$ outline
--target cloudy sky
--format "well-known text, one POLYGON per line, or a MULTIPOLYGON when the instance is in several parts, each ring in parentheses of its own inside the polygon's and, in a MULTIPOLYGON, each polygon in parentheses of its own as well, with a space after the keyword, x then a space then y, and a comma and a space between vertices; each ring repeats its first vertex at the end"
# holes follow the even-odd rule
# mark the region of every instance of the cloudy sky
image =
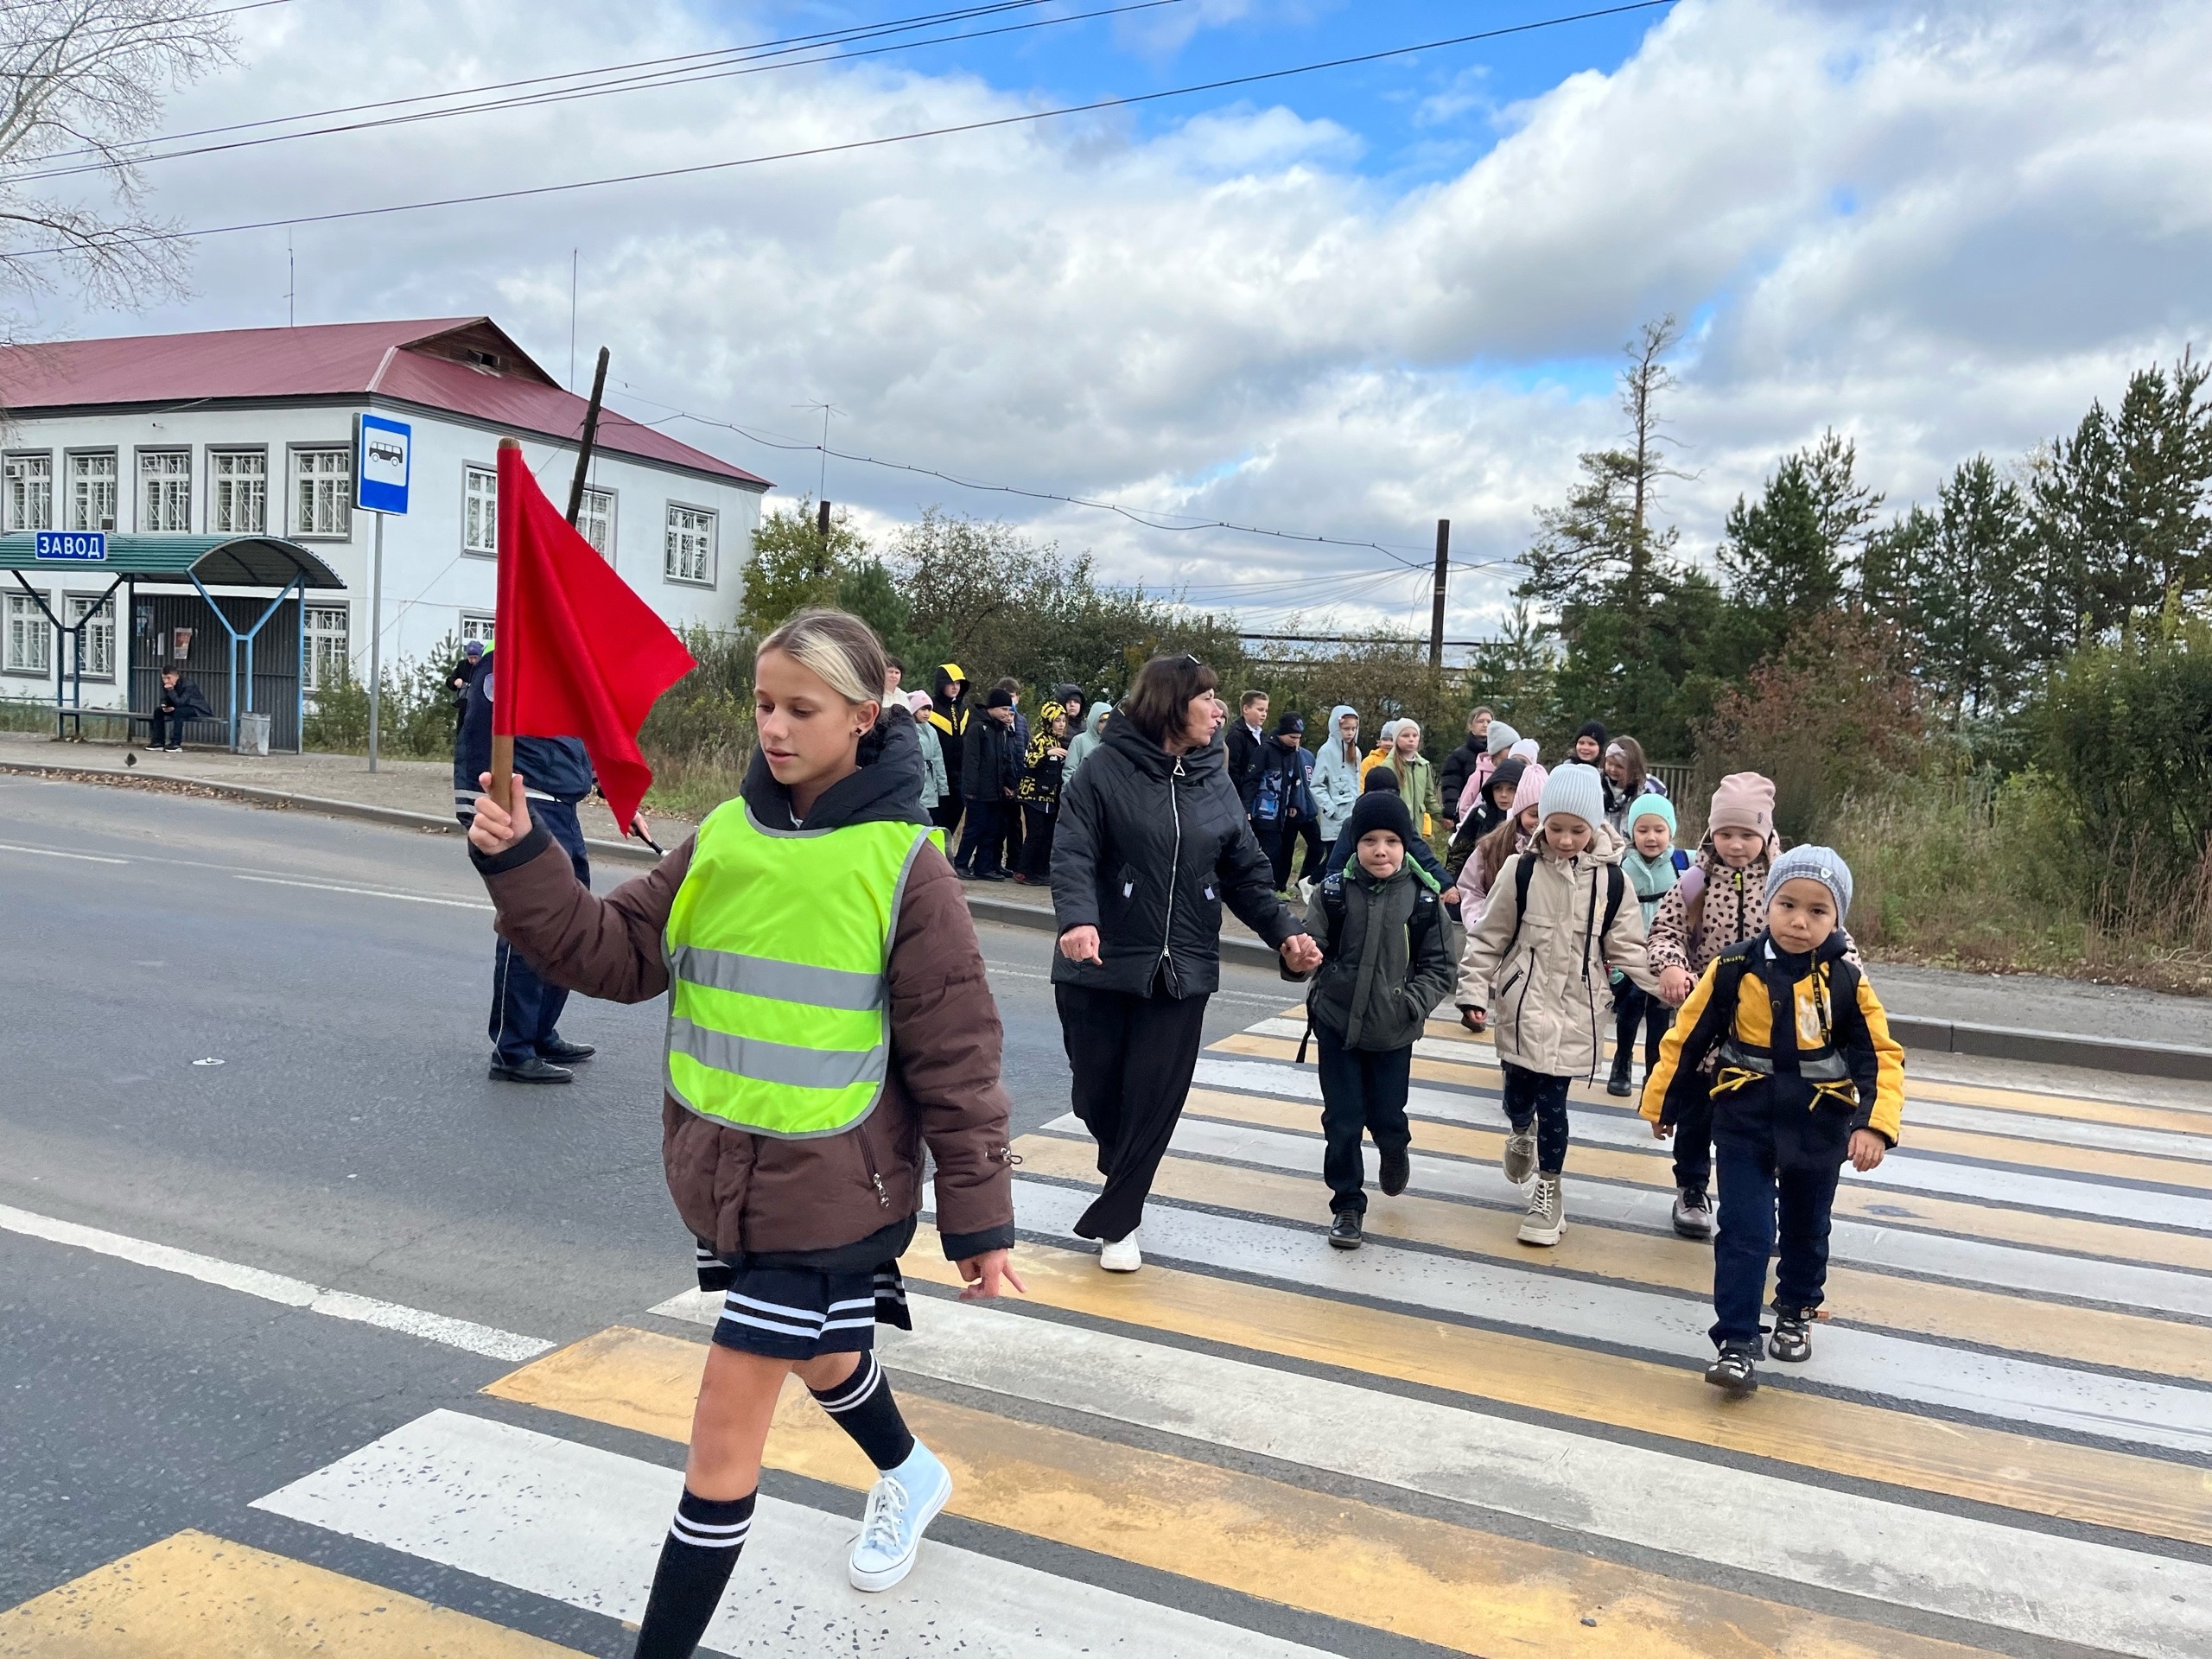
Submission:
MULTIPOLYGON (((1786 450, 1835 425, 1895 502, 1929 496, 1950 464, 1980 448, 2010 458, 2119 391, 2129 367, 2212 340, 2212 5, 1962 0, 1939 5, 1683 0, 1679 3, 1112 110, 632 184, 301 227, 292 233, 299 322, 488 312, 558 377, 569 372, 571 250, 581 358, 607 343, 623 409, 808 494, 822 460, 755 441, 811 443, 828 402, 832 448, 980 480, 1122 504, 1164 524, 1228 519, 1356 545, 1172 529, 832 458, 827 492, 881 528, 930 505, 1020 521, 1123 578, 1180 587, 1259 626, 1427 620, 1425 564, 1437 517, 1454 521, 1453 634, 1494 627, 1537 506, 1564 493, 1579 450, 1613 440, 1618 349, 1644 319, 1673 312, 1689 327, 1672 416, 1684 472, 1665 502, 1692 550, 1709 550, 1721 513, 1786 450)), ((185 226, 219 226, 738 160, 1096 103, 1561 16, 1574 0, 1050 0, 965 21, 766 59, 693 58, 687 83, 228 149, 147 168, 153 208, 185 226)), ((175 97, 161 127, 181 131, 789 40, 946 11, 952 1, 278 0, 236 12, 239 65, 175 97)), ((197 241, 190 297, 130 314, 50 299, 30 328, 54 336, 275 324, 286 317, 287 232, 264 229, 197 241)))

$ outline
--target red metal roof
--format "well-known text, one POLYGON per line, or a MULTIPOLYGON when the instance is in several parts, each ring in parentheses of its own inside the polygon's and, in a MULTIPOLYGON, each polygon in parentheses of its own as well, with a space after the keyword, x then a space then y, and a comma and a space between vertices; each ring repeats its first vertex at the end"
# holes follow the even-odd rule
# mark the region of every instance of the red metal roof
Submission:
MULTIPOLYGON (((0 406, 18 416, 105 405, 178 404, 232 400, 375 396, 462 415, 520 432, 574 442, 580 438, 587 401, 560 386, 486 316, 250 329, 0 346, 0 406)), ((601 448, 764 487, 768 480, 605 408, 595 440, 601 448)))

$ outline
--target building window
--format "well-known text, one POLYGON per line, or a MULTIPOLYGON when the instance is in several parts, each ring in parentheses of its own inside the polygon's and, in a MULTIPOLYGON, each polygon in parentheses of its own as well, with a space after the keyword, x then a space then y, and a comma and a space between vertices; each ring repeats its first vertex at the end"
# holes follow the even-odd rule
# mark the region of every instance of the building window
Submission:
POLYGON ((188 451, 140 451, 137 457, 140 484, 138 528, 145 533, 188 533, 191 529, 191 456, 188 451))
POLYGON ((710 586, 715 582, 715 549, 716 514, 712 512, 671 504, 667 510, 664 549, 664 576, 671 581, 710 586))
POLYGON ((486 557, 495 556, 498 509, 498 482, 496 471, 472 466, 464 467, 463 552, 486 557))
POLYGON ((71 594, 67 601, 67 620, 73 627, 81 621, 85 624, 78 634, 79 656, 74 660, 85 679, 111 681, 115 677, 116 627, 113 598, 71 594))
POLYGON ((350 449, 340 448, 297 448, 291 452, 295 533, 302 536, 340 538, 350 537, 350 513, 352 504, 352 454, 350 449))
POLYGON ((459 635, 463 645, 472 640, 480 641, 489 650, 494 644, 495 617, 490 613, 461 612, 459 618, 459 635))
POLYGON ((614 560, 615 496, 613 491, 587 488, 582 493, 576 528, 590 545, 611 563, 614 560))
POLYGON ((309 607, 305 609, 307 692, 314 693, 341 684, 351 677, 348 609, 345 607, 309 607))
POLYGON ((19 593, 7 594, 4 653, 0 655, 0 664, 10 672, 48 676, 51 671, 51 628, 45 613, 32 595, 19 593))
POLYGON ((257 535, 267 532, 267 454, 262 450, 213 451, 210 454, 211 493, 209 532, 217 534, 257 535))
POLYGON ((53 502, 54 472, 51 454, 9 455, 5 461, 5 529, 10 531, 32 531, 54 529, 53 502))
POLYGON ((72 454, 68 459, 70 491, 68 529, 74 531, 111 531, 117 528, 118 468, 117 454, 111 452, 72 454))

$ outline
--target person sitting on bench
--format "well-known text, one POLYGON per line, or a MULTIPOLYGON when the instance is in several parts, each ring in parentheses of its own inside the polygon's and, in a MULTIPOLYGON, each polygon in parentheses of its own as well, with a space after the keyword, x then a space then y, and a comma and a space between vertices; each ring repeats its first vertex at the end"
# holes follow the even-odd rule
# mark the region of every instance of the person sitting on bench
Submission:
POLYGON ((151 721, 151 747, 172 753, 181 752, 183 724, 188 720, 213 718, 213 712, 194 683, 187 678, 175 667, 164 667, 161 672, 162 689, 151 721))

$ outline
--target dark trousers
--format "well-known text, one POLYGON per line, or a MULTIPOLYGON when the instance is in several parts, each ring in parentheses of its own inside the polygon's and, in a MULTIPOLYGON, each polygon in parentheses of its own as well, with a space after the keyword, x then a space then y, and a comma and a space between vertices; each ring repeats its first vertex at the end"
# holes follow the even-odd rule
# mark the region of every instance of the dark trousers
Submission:
POLYGON ((150 726, 150 745, 157 749, 172 743, 181 745, 185 717, 174 712, 165 713, 157 707, 152 713, 150 726))
MULTIPOLYGON (((518 1065, 537 1055, 541 1046, 557 1038, 556 1024, 569 995, 567 989, 545 982, 530 963, 501 937, 495 946, 493 999, 489 1021, 489 1033, 498 1062, 518 1065)), ((589 886, 589 865, 575 805, 568 803, 531 797, 527 804, 532 821, 543 825, 569 855, 577 880, 589 886)))
POLYGON ((1684 1107, 1677 1119, 1674 1138, 1674 1179, 1678 1187, 1707 1192, 1712 1178, 1715 1116, 1711 1098, 1700 1088, 1691 1103, 1684 1107))
POLYGON ((1288 885, 1290 863, 1296 849, 1296 826, 1281 822, 1265 823, 1254 819, 1251 825, 1258 845, 1268 859, 1273 870, 1274 887, 1279 893, 1288 885))
POLYGON ((1061 983, 1054 986, 1065 1047, 1072 1071, 1072 1108, 1097 1142, 1096 1167, 1106 1180, 1103 1190, 1075 1226, 1077 1236, 1112 1242, 1124 1237, 1140 1225, 1146 1199, 1185 1103, 1199 1049, 1206 995, 1179 999, 1159 992, 1156 980, 1154 995, 1142 995, 1061 983))
POLYGON ((963 804, 955 787, 955 791, 939 801, 929 812, 932 821, 945 832, 948 846, 956 844, 954 833, 962 821, 963 804))
POLYGON ((1764 1105, 1739 1110, 1733 1103, 1713 1125, 1720 1192, 1714 1256, 1714 1344, 1758 1341, 1769 1259, 1779 1240, 1780 1257, 1776 1274, 1774 1305, 1784 1309, 1815 1308, 1823 1301, 1833 1203, 1840 1176, 1840 1162, 1785 1168, 1777 1162, 1774 1132, 1764 1105))
POLYGON ((1002 868, 1010 872, 1021 868, 1024 846, 1024 812, 1017 802, 1006 802, 1001 806, 1002 868))
POLYGON ((1322 839, 1316 822, 1309 818, 1300 819, 1296 827, 1299 838, 1304 842, 1306 850, 1300 870, 1300 879, 1319 881, 1334 844, 1333 840, 1325 842, 1322 839))
POLYGON ((1332 1193, 1332 1213, 1364 1213, 1363 1134, 1370 1135, 1379 1152, 1403 1151, 1410 1145, 1411 1133, 1407 1111, 1412 1047, 1380 1051, 1352 1050, 1317 1022, 1314 1028, 1323 1103, 1322 1122, 1326 1143, 1323 1173, 1332 1193))
POLYGON ((965 818, 955 864, 960 871, 979 876, 1000 870, 1006 803, 972 799, 965 802, 965 818))
POLYGON ((1632 1061, 1638 1030, 1643 1033, 1644 1059, 1647 1071, 1657 1065, 1663 1035, 1672 1024, 1673 1012, 1662 999, 1624 978, 1613 988, 1616 1019, 1616 1048, 1614 1069, 1625 1076, 1632 1061))
POLYGON ((1026 824, 1019 871, 1033 881, 1042 882, 1048 880, 1057 814, 1052 808, 1024 803, 1020 812, 1026 824))
POLYGON ((1539 1173, 1557 1174, 1562 1170, 1569 1139, 1567 1095, 1572 1078, 1538 1073, 1510 1063, 1503 1063, 1504 1110, 1516 1132, 1525 1132, 1533 1122, 1536 1131, 1539 1173))

